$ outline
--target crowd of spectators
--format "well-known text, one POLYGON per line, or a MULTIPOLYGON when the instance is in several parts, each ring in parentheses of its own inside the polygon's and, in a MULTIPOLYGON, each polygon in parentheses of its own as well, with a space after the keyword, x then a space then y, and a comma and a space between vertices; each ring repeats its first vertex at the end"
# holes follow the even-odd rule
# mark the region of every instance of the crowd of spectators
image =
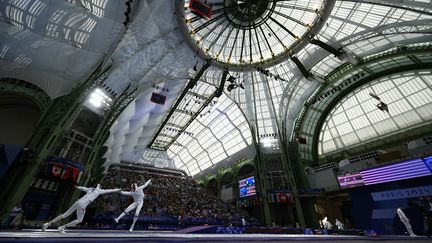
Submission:
MULTIPOLYGON (((204 190, 193 180, 189 177, 185 176, 174 175, 129 167, 118 167, 111 167, 101 182, 102 188, 120 188, 124 191, 129 191, 131 183, 136 183, 140 185, 144 184, 147 180, 152 179, 151 185, 144 189, 145 196, 144 205, 141 211, 141 215, 152 216, 169 216, 177 219, 179 223, 192 219, 218 220, 224 222, 227 226, 235 222, 242 222, 241 220, 246 217, 240 210, 231 203, 227 203, 209 194, 204 190)), ((98 214, 119 214, 134 200, 130 197, 123 196, 119 194, 108 194, 97 199, 93 206, 98 214)))

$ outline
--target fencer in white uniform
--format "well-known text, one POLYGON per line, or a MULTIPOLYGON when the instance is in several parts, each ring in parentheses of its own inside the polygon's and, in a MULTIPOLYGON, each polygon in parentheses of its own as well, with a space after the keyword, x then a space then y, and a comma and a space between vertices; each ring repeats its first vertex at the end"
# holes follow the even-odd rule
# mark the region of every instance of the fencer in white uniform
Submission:
POLYGON ((337 219, 336 218, 335 225, 336 225, 338 229, 343 230, 344 228, 344 224, 340 221, 337 219))
POLYGON ((326 216, 322 221, 323 227, 326 229, 332 229, 332 225, 333 226, 330 221, 329 222, 326 216))
POLYGON ((410 236, 416 236, 413 231, 412 228, 411 223, 410 225, 410 220, 408 219, 404 213, 401 208, 397 208, 397 213, 401 221, 405 226, 410 236))
POLYGON ((59 227, 58 226, 59 233, 65 233, 66 227, 74 226, 82 222, 85 214, 85 210, 88 205, 92 202, 100 195, 116 192, 118 192, 122 189, 108 189, 102 190, 100 184, 96 184, 98 185, 94 188, 88 188, 80 186, 76 186, 74 187, 87 193, 77 201, 64 213, 58 216, 49 222, 43 224, 42 231, 45 231, 50 225, 67 217, 76 211, 77 219, 59 227))
POLYGON ((134 202, 125 209, 123 213, 116 218, 114 220, 118 223, 120 219, 134 209, 136 209, 132 224, 129 230, 131 232, 132 232, 135 224, 139 215, 141 209, 143 205, 143 201, 145 196, 143 189, 147 187, 151 182, 151 178, 143 185, 138 187, 136 183, 131 184, 131 191, 129 192, 121 191, 120 194, 128 196, 132 196, 134 200, 134 202))

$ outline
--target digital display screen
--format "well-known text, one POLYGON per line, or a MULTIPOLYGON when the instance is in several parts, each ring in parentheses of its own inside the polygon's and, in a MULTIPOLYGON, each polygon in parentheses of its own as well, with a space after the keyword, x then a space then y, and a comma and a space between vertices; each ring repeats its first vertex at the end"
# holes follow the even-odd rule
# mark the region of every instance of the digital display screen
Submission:
POLYGON ((239 185, 240 197, 244 197, 249 196, 256 195, 255 182, 254 176, 240 180, 239 183, 239 185))
POLYGON ((356 173, 354 174, 349 174, 341 176, 338 176, 338 181, 341 188, 349 188, 354 187, 366 185, 365 184, 361 174, 360 173, 356 173))
POLYGON ((415 159, 400 163, 389 165, 371 169, 364 170, 360 172, 365 183, 365 185, 369 185, 382 183, 396 181, 406 179, 414 178, 431 175, 431 172, 422 159, 415 159))
POLYGON ((432 156, 427 156, 429 157, 424 157, 423 160, 428 169, 431 171, 431 175, 432 173, 432 156))
POLYGON ((383 183, 390 182, 419 177, 428 176, 432 175, 432 156, 421 159, 415 159, 398 163, 375 168, 369 169, 364 170, 358 173, 349 174, 340 176, 337 177, 339 184, 341 188, 349 188, 366 185, 370 185, 383 183))
POLYGON ((166 96, 164 95, 153 92, 151 97, 151 101, 154 103, 158 104, 163 105, 165 104, 166 96))
POLYGON ((198 0, 191 0, 189 6, 190 9, 195 13, 202 16, 206 16, 206 17, 210 18, 212 13, 211 8, 211 7, 202 2, 198 0))

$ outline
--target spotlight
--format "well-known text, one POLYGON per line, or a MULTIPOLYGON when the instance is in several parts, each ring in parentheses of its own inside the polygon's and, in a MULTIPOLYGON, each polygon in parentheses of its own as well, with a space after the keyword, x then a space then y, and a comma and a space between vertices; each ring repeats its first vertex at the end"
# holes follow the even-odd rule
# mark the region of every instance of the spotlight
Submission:
POLYGON ((232 76, 231 76, 226 80, 231 83, 235 83, 236 78, 232 76))
POLYGON ((108 109, 112 102, 112 99, 108 96, 106 91, 99 88, 96 88, 90 95, 87 100, 88 104, 90 104, 92 108, 107 109, 108 109))
POLYGON ((235 83, 230 83, 232 84, 229 84, 227 88, 228 92, 232 92, 230 91, 232 90, 238 87, 239 86, 235 83))
POLYGON ((276 139, 268 138, 264 138, 259 142, 261 143, 263 147, 268 148, 272 147, 272 146, 276 145, 277 141, 276 139))
POLYGON ((389 112, 388 105, 386 103, 382 102, 380 97, 372 93, 369 93, 370 96, 379 101, 380 101, 380 103, 376 105, 378 109, 384 112, 389 112))
POLYGON ((386 103, 382 102, 380 102, 377 106, 377 108, 384 112, 389 112, 388 105, 386 103))

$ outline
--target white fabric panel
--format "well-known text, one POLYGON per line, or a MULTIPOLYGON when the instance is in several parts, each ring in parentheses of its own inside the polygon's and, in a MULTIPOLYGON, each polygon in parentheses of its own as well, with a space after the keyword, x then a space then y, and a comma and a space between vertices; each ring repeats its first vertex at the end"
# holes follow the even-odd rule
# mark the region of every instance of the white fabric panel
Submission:
POLYGON ((69 93, 79 83, 83 82, 95 68, 96 64, 113 48, 123 31, 123 18, 120 13, 127 7, 117 1, 105 1, 104 7, 116 12, 116 18, 104 18, 103 15, 97 16, 92 12, 85 8, 63 1, 52 0, 42 1, 5 0, 0 2, 0 46, 1 76, 22 79, 37 85, 53 98, 69 93))
MULTIPOLYGON (((112 56, 113 66, 105 83, 116 92, 120 93, 130 84, 138 86, 139 95, 121 115, 117 124, 111 128, 111 134, 106 144, 108 150, 104 157, 107 158, 107 164, 123 160, 150 163, 146 157, 148 153, 147 145, 153 137, 169 110, 190 77, 188 72, 194 65, 193 54, 184 41, 182 36, 177 29, 177 21, 174 14, 174 6, 170 0, 146 1, 140 2, 137 12, 128 30, 112 56), (165 105, 154 104, 150 100, 152 92, 160 93, 167 96, 165 105), (156 86, 170 90, 162 92, 152 86, 156 86)), ((173 166, 173 162, 166 156, 164 164, 173 166)))
POLYGON ((137 12, 127 32, 118 46, 112 57, 114 68, 106 82, 112 89, 118 93, 122 91, 130 83, 139 85, 140 89, 143 90, 155 83, 164 82, 165 80, 182 79, 187 79, 189 69, 193 67, 194 63, 193 54, 184 41, 182 35, 177 29, 177 21, 174 12, 174 4, 169 0, 161 0, 157 1, 144 1, 140 2, 137 12))
POLYGON ((125 18, 124 13, 126 9, 125 1, 113 0, 65 0, 71 4, 74 4, 85 9, 93 14, 98 17, 102 17, 110 19, 118 22, 122 22, 125 18))
MULTIPOLYGON (((150 88, 143 91, 138 96, 123 112, 115 124, 110 130, 111 133, 105 145, 109 148, 104 156, 107 160, 107 166, 111 163, 117 163, 122 160, 129 161, 146 161, 144 150, 147 151, 147 145, 153 137, 167 113, 173 104, 186 83, 186 80, 169 80, 164 83, 157 84, 160 86, 169 89, 169 92, 162 92, 155 88, 150 88), (164 105, 155 104, 150 101, 152 92, 160 93, 167 96, 166 101, 164 105)), ((166 163, 173 165, 172 161, 166 163)))

